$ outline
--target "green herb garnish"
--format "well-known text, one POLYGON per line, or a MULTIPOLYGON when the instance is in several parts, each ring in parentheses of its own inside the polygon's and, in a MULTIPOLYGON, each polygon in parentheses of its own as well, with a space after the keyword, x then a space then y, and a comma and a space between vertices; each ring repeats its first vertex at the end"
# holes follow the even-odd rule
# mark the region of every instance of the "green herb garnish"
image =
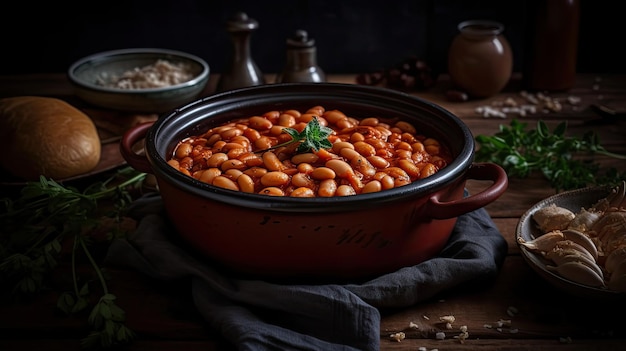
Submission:
POLYGON ((556 191, 569 190, 592 185, 615 184, 625 178, 626 174, 621 174, 614 168, 610 168, 604 174, 599 175, 599 165, 583 157, 594 154, 598 154, 618 159, 626 159, 626 155, 615 154, 606 150, 599 142, 598 136, 592 131, 586 133, 582 138, 566 137, 567 122, 562 122, 556 126, 554 130, 550 131, 546 123, 540 120, 535 130, 526 130, 527 124, 512 119, 509 127, 501 125, 499 132, 492 136, 478 135, 475 139, 479 146, 475 155, 477 161, 484 162, 491 162, 501 165, 510 177, 524 178, 536 171, 540 171, 556 191))
POLYGON ((283 128, 282 132, 289 134, 292 139, 288 141, 263 150, 257 151, 259 153, 290 145, 296 143, 300 143, 296 149, 296 153, 305 153, 313 150, 316 152, 324 148, 331 148, 332 144, 328 138, 333 132, 331 128, 321 125, 316 117, 315 117, 309 121, 301 133, 292 128, 283 128))
POLYGON ((93 269, 103 294, 91 311, 88 321, 93 330, 82 342, 85 348, 104 348, 129 342, 133 339, 133 332, 124 325, 125 314, 114 302, 116 296, 109 292, 104 274, 92 252, 93 240, 89 235, 95 228, 101 228, 101 219, 106 218, 114 225, 108 236, 122 236, 123 209, 133 200, 129 191, 132 186, 140 185, 146 175, 126 166, 105 181, 93 184, 82 191, 41 176, 39 182, 28 182, 14 198, 6 197, 0 200, 0 285, 12 288, 13 296, 32 295, 47 288, 65 242, 71 247, 72 291, 61 293, 56 306, 66 314, 79 313, 90 306, 89 289, 92 278, 79 276, 77 269, 78 260, 85 257, 93 269), (105 211, 100 204, 106 200, 111 204, 109 211, 105 211))

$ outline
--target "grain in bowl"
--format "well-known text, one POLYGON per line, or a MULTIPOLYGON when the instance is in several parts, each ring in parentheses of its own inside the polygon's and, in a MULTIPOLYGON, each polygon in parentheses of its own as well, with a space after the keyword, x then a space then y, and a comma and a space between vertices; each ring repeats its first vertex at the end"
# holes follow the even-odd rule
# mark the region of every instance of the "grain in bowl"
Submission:
POLYGON ((433 175, 452 161, 452 156, 449 150, 436 139, 419 133, 409 122, 387 120, 377 117, 357 118, 349 116, 337 109, 327 110, 320 104, 302 112, 296 109, 274 110, 258 115, 233 120, 210 129, 204 133, 188 137, 179 142, 167 164, 183 173, 208 184, 231 190, 275 196, 302 197, 324 197, 345 196, 376 192, 396 188, 433 175), (306 147, 309 140, 297 140, 293 136, 311 135, 315 137, 322 135, 327 147, 306 147))
POLYGON ((173 62, 163 59, 158 59, 155 63, 131 69, 123 72, 122 74, 109 76, 105 71, 97 80, 97 84, 108 88, 131 89, 147 89, 165 87, 177 85, 192 80, 194 76, 191 65, 181 62, 173 62))

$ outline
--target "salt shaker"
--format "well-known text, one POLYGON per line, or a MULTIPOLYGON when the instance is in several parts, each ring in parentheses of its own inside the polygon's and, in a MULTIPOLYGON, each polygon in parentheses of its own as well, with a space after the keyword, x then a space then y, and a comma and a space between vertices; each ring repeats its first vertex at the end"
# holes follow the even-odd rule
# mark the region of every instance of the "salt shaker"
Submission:
POLYGON ((298 82, 312 82, 314 83, 327 81, 324 71, 317 65, 317 54, 314 40, 309 38, 308 33, 304 30, 297 30, 292 37, 287 39, 287 52, 285 68, 276 80, 277 83, 298 82))
POLYGON ((238 88, 265 84, 264 76, 252 58, 250 50, 250 39, 252 32, 258 28, 258 22, 250 17, 244 12, 238 12, 226 23, 226 29, 230 34, 233 46, 232 56, 232 60, 227 70, 221 75, 216 88, 217 91, 224 91, 238 88))

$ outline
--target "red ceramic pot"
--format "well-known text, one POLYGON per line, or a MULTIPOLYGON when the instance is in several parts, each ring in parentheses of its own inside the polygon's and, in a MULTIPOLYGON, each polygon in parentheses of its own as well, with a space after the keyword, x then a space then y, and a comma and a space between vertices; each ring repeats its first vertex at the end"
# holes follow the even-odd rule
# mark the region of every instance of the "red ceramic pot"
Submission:
POLYGON ((137 170, 154 174, 169 218, 179 234, 193 248, 219 264, 239 272, 267 278, 362 278, 386 273, 427 260, 438 254, 448 240, 458 216, 478 209, 494 201, 505 191, 508 184, 506 173, 501 167, 490 163, 473 163, 475 143, 470 130, 458 117, 437 105, 401 92, 377 87, 330 83, 286 83, 245 88, 213 95, 182 107, 152 123, 139 125, 129 130, 121 140, 121 152, 128 163, 137 170), (449 165, 432 176, 401 187, 376 193, 330 198, 293 198, 244 193, 215 187, 186 176, 166 163, 178 142, 186 137, 198 134, 232 119, 261 114, 270 110, 296 109, 304 110, 317 105, 339 110, 353 117, 380 117, 399 118, 410 122, 423 134, 434 137, 449 147, 455 158, 449 165), (492 180, 491 185, 481 192, 464 198, 463 193, 467 179, 492 180), (145 154, 136 154, 132 147, 142 139, 145 143, 145 154))

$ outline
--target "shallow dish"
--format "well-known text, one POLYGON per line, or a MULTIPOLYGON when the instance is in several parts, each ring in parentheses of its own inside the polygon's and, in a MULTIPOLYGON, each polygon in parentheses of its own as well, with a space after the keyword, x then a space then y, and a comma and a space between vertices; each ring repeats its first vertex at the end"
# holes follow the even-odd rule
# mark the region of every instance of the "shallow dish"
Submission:
POLYGON ((108 51, 88 56, 77 61, 71 65, 68 71, 68 76, 75 89, 75 94, 84 101, 101 107, 123 111, 157 113, 168 112, 199 97, 206 86, 209 76, 209 66, 203 59, 190 54, 174 50, 155 48, 137 48, 108 51), (104 86, 101 82, 135 69, 155 64, 159 60, 164 60, 173 64, 184 64, 188 66, 193 78, 179 84, 153 88, 131 89, 104 86))
POLYGON ((608 186, 597 186, 567 191, 551 196, 535 204, 525 213, 521 216, 516 229, 516 241, 520 249, 522 256, 532 269, 552 285, 566 292, 576 296, 587 298, 617 298, 622 299, 626 298, 626 293, 617 292, 602 288, 597 288, 577 283, 562 277, 546 268, 547 261, 538 254, 531 251, 524 246, 520 244, 520 238, 524 241, 529 241, 543 234, 536 224, 533 218, 533 214, 537 211, 552 204, 565 208, 575 213, 579 212, 583 208, 587 209, 591 207, 598 201, 606 197, 611 191, 612 187, 608 186))

